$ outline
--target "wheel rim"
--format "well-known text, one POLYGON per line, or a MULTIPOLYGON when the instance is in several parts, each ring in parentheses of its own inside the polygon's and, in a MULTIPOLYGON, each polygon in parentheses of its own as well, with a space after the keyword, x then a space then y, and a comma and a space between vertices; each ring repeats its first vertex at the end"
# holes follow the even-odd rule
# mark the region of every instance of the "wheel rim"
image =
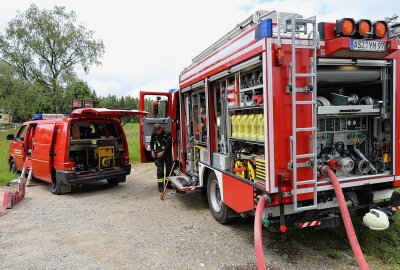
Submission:
POLYGON ((221 210, 222 204, 221 195, 219 187, 217 180, 213 179, 211 183, 210 190, 210 198, 212 206, 215 212, 220 212, 221 210))

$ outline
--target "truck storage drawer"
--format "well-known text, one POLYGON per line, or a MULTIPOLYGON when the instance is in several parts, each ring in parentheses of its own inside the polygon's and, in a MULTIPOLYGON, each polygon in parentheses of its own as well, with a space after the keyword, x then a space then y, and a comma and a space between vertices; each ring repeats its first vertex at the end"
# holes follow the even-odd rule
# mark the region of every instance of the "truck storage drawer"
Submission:
POLYGON ((318 106, 318 115, 329 115, 348 114, 380 114, 380 108, 377 107, 373 105, 346 105, 344 106, 318 106))

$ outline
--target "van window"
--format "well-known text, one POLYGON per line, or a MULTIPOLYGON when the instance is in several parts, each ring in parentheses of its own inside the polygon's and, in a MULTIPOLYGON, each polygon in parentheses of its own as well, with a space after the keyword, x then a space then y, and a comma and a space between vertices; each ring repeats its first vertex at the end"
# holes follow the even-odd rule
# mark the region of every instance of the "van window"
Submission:
POLYGON ((71 139, 75 140, 78 139, 91 139, 112 138, 118 138, 118 131, 116 126, 114 123, 106 122, 76 122, 72 124, 71 133, 71 139))
POLYGON ((20 128, 20 129, 16 137, 16 140, 19 141, 24 141, 25 134, 26 132, 26 127, 28 126, 24 125, 20 128))
POLYGON ((145 99, 145 110, 149 112, 150 113, 145 116, 147 118, 164 118, 168 117, 168 97, 160 96, 149 96, 151 97, 145 99))

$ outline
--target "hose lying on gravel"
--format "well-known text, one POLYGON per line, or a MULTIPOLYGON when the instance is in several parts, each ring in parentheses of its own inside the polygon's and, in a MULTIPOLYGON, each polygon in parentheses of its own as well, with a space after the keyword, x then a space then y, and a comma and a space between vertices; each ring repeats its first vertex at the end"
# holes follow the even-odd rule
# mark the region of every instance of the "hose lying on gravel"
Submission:
POLYGON ((355 233, 354 229, 348 209, 339 181, 334 172, 330 168, 326 168, 326 172, 328 175, 334 188, 341 213, 344 225, 345 225, 346 232, 350 242, 351 246, 353 252, 359 267, 362 270, 368 270, 369 268, 359 244, 357 237, 355 233))
MULTIPOLYGON (((368 264, 366 261, 360 246, 356 235, 354 229, 348 209, 339 181, 334 172, 328 167, 326 167, 325 172, 329 177, 331 181, 336 194, 337 199, 342 216, 348 238, 353 252, 360 270, 369 270, 368 264)), ((258 202, 256 209, 254 227, 254 234, 255 248, 257 268, 260 270, 265 270, 266 268, 265 259, 263 250, 262 239, 262 216, 265 205, 265 198, 263 195, 258 202)))

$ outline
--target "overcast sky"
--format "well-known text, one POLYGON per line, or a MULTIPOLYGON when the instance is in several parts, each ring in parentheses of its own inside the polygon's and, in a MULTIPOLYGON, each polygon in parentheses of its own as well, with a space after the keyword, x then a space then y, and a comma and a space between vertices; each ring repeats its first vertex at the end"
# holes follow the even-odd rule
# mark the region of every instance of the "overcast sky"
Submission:
POLYGON ((95 37, 103 39, 105 46, 105 54, 102 60, 102 65, 93 67, 88 75, 80 74, 98 94, 104 96, 109 94, 137 96, 140 90, 147 90, 166 91, 173 88, 178 88, 178 78, 181 71, 191 63, 191 59, 233 28, 237 24, 258 10, 275 10, 300 13, 306 17, 316 15, 318 21, 334 21, 338 18, 345 17, 351 17, 356 19, 365 18, 373 20, 382 19, 395 13, 400 14, 400 0, 385 1, 381 0, 348 1, 342 0, 304 0, 300 1, 286 0, 190 0, 183 1, 173 0, 128 1, 116 0, 109 1, 81 0, 0 0, 0 31, 3 32, 8 21, 15 17, 17 10, 25 11, 33 2, 41 8, 51 8, 56 5, 64 6, 69 10, 73 10, 77 13, 78 21, 95 32, 95 37))

